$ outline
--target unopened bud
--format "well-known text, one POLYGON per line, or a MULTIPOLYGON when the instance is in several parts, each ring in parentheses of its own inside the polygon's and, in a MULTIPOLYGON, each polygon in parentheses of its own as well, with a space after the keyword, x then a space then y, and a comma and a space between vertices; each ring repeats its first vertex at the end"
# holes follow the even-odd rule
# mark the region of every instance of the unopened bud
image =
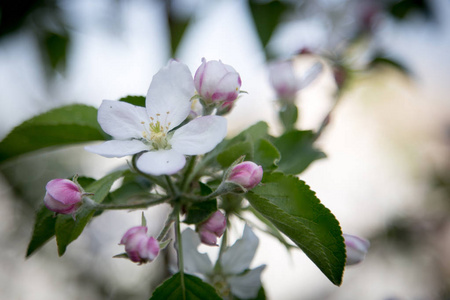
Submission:
POLYGON ((295 99, 297 92, 300 88, 300 86, 295 74, 293 65, 292 61, 281 61, 273 63, 269 66, 269 79, 272 86, 276 93, 279 100, 284 101, 288 103, 293 103, 295 99))
POLYGON ((81 204, 82 198, 82 192, 80 188, 77 184, 70 180, 66 179, 53 179, 47 183, 46 188, 46 194, 44 198, 44 203, 47 208, 52 211, 57 213, 64 214, 74 214, 75 212, 81 204))
POLYGON ((194 83, 197 91, 203 101, 208 102, 220 102, 227 101, 225 102, 233 101, 238 97, 241 85, 241 78, 234 68, 219 61, 212 60, 207 62, 203 57, 201 66, 197 70, 194 77, 194 83))
POLYGON ((221 237, 226 229, 227 221, 226 223, 226 218, 222 212, 217 211, 211 215, 208 220, 198 226, 198 230, 202 243, 213 246, 217 245, 217 238, 221 237))
POLYGON ((148 229, 144 226, 137 226, 128 230, 124 235, 121 240, 120 244, 125 246, 125 250, 130 260, 134 262, 142 263, 151 262, 156 258, 159 253, 160 249, 159 243, 154 237, 150 237, 146 234, 148 229))
POLYGON ((263 175, 263 171, 262 167, 250 161, 245 161, 240 163, 233 167, 228 177, 227 181, 232 182, 238 184, 246 189, 252 189, 261 182, 263 175))
POLYGON ((345 240, 346 250, 347 256, 346 265, 352 265, 357 264, 364 260, 365 256, 367 253, 370 246, 370 242, 367 240, 360 237, 346 234, 343 234, 344 240, 345 240))

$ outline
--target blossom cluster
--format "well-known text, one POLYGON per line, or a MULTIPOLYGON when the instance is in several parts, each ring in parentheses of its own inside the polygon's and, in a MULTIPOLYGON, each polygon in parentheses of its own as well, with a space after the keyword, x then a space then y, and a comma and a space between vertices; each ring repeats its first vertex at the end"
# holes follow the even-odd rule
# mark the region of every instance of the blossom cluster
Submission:
POLYGON ((202 102, 210 106, 220 107, 226 103, 234 101, 238 96, 241 81, 239 75, 233 68, 218 61, 203 62, 197 71, 195 77, 195 84, 189 69, 185 64, 172 60, 154 76, 147 93, 145 109, 125 102, 104 100, 98 111, 98 121, 103 130, 115 139, 102 144, 84 147, 86 150, 106 157, 121 157, 140 153, 137 163, 137 168, 143 172, 153 175, 168 175, 176 173, 183 168, 186 162, 185 155, 198 155, 206 153, 214 149, 217 144, 223 140, 227 132, 227 122, 224 117, 215 115, 202 116, 184 124, 191 111, 191 100, 195 95, 195 87, 202 102))
MULTIPOLYGON (((246 156, 241 156, 229 166, 221 165, 225 170, 210 166, 208 170, 189 179, 197 159, 192 159, 186 168, 186 156, 203 155, 213 150, 227 135, 227 120, 223 116, 231 110, 241 91, 241 78, 234 68, 219 61, 203 61, 193 77, 186 64, 172 60, 153 77, 145 99, 145 107, 133 105, 125 101, 103 100, 99 108, 97 119, 104 132, 110 135, 113 139, 102 143, 85 147, 87 151, 111 158, 133 155, 132 171, 145 177, 160 187, 153 189, 152 197, 157 198, 163 194, 161 199, 170 204, 173 210, 157 238, 149 235, 144 216, 141 226, 132 227, 125 232, 119 244, 125 246, 125 253, 115 256, 127 258, 133 262, 140 264, 154 261, 171 240, 167 233, 175 226, 177 241, 174 245, 185 260, 178 267, 189 273, 199 276, 214 287, 222 295, 231 295, 244 299, 254 299, 261 290, 261 274, 266 265, 250 268, 259 243, 258 238, 249 226, 245 225, 242 237, 229 247, 226 232, 230 215, 243 209, 243 195, 251 190, 256 193, 264 175, 263 167, 252 161, 244 161, 246 156), (215 206, 197 209, 201 212, 194 222, 183 221, 195 225, 195 231, 189 227, 181 234, 180 215, 186 214, 189 209, 212 199, 215 206), (206 254, 198 252, 199 243, 216 247, 222 238, 217 262, 213 265, 206 254), (235 195, 240 207, 234 211, 229 209, 233 205, 226 205, 224 195, 235 195), (202 179, 207 183, 213 182, 210 194, 205 196, 202 191, 194 190, 203 184, 202 179), (215 178, 208 182, 209 177, 215 178)), ((78 183, 75 176, 73 181, 66 179, 54 179, 47 183, 44 205, 57 214, 70 214, 75 220, 78 211, 84 205, 93 210, 101 210, 109 208, 93 201, 78 183)), ((308 76, 298 79, 290 61, 272 65, 271 81, 281 104, 287 107, 292 106, 297 92, 317 77, 321 70, 321 64, 312 66, 308 76)), ((346 265, 357 264, 363 260, 371 243, 356 236, 344 234, 347 258, 346 265)), ((142 208, 154 205, 149 202, 142 208)), ((265 177, 264 185, 270 181, 265 177)), ((124 204, 121 209, 131 207, 124 204)))

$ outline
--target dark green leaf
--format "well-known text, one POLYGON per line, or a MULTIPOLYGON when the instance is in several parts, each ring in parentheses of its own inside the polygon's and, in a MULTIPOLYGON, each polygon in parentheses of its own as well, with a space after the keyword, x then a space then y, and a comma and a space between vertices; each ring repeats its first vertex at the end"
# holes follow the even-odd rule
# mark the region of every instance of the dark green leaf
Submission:
POLYGON ((205 221, 216 211, 217 211, 217 202, 216 198, 211 200, 205 201, 193 204, 188 208, 186 216, 183 222, 189 224, 198 224, 205 221))
POLYGON ((245 130, 238 135, 231 139, 227 139, 218 144, 215 149, 205 155, 203 159, 196 166, 193 173, 198 173, 200 169, 201 169, 208 165, 213 164, 217 164, 216 158, 221 152, 225 151, 230 147, 240 142, 249 141, 267 137, 268 125, 264 122, 259 122, 245 130))
POLYGON ((146 98, 143 96, 129 96, 119 99, 119 101, 127 102, 128 103, 137 106, 145 107, 145 102, 146 98))
POLYGON ((287 105, 283 105, 279 111, 279 117, 286 131, 289 131, 294 129, 295 128, 295 124, 298 118, 298 109, 296 105, 294 104, 285 104, 287 105))
MULTIPOLYGON (((61 257, 64 254, 68 245, 79 237, 84 228, 93 216, 95 211, 90 205, 82 205, 76 213, 74 221, 71 215, 58 215, 55 226, 55 230, 58 248, 58 252, 61 257)), ((112 173, 90 184, 85 190, 90 193, 94 193, 91 199, 100 204, 107 196, 112 185, 118 178, 122 177, 127 170, 121 170, 112 173)))
MULTIPOLYGON (((28 246, 26 257, 28 257, 32 254, 42 246, 55 235, 55 226, 57 218, 56 219, 55 213, 47 209, 45 205, 41 205, 36 215, 36 219, 32 237, 28 246)), ((84 189, 90 184, 96 180, 88 177, 78 177, 77 181, 84 189)))
POLYGON ((382 65, 390 66, 407 75, 411 74, 410 70, 403 64, 398 61, 395 60, 384 56, 377 56, 370 62, 369 67, 373 68, 382 65))
POLYGON ((239 142, 229 147, 224 151, 220 153, 217 157, 217 160, 221 166, 225 168, 229 167, 232 163, 238 159, 243 155, 247 156, 246 157, 245 160, 252 160, 253 158, 253 146, 251 142, 239 142))
POLYGON ((57 33, 49 31, 44 31, 41 38, 41 42, 43 50, 44 58, 48 62, 50 67, 52 71, 58 71, 64 73, 66 67, 67 57, 67 52, 69 44, 70 38, 68 32, 57 33))
POLYGON ((179 272, 167 280, 155 290, 150 300, 177 300, 181 299, 192 300, 219 300, 221 299, 217 294, 214 288, 197 277, 188 274, 184 274, 185 293, 183 298, 183 291, 182 287, 181 276, 179 272))
POLYGON ((232 144, 241 141, 250 139, 253 141, 259 140, 260 139, 267 138, 268 134, 268 127, 267 123, 261 121, 251 126, 243 131, 235 137, 230 140, 231 145, 232 144))
MULTIPOLYGON (((78 184, 84 189, 88 187, 88 186, 94 182, 95 182, 95 179, 90 177, 80 176, 82 177, 78 177, 77 180, 78 184)), ((73 176, 72 178, 67 178, 71 180, 72 180, 73 176)))
POLYGON ((284 12, 289 8, 288 5, 280 1, 274 1, 264 2, 252 0, 249 1, 250 7, 251 12, 256 29, 261 42, 264 48, 267 45, 274 31, 279 23, 284 12))
POLYGON ((394 1, 389 9, 390 14, 397 19, 402 20, 406 18, 413 13, 420 13, 424 16, 430 19, 434 16, 428 4, 428 0, 402 0, 400 1, 394 1))
POLYGON ((299 174, 305 170, 313 161, 326 157, 326 155, 321 151, 316 149, 313 145, 315 138, 315 134, 311 131, 295 131, 297 130, 288 132, 277 138, 273 138, 273 142, 281 154, 281 159, 278 163, 278 170, 279 170, 287 174, 299 174))
POLYGON ((28 257, 32 254, 54 236, 55 232, 55 228, 56 220, 55 213, 46 208, 43 204, 36 213, 36 219, 32 236, 28 246, 26 257, 28 257))
POLYGON ((278 173, 266 174, 263 179, 262 185, 257 186, 246 195, 252 206, 302 249, 305 253, 335 285, 341 285, 346 257, 345 246, 339 223, 330 211, 320 203, 315 194, 304 182, 295 177, 278 173))
POLYGON ((296 247, 291 244, 290 244, 280 232, 274 224, 272 223, 261 214, 255 209, 251 206, 250 205, 249 209, 258 219, 266 225, 266 229, 264 231, 275 238, 289 250, 294 247, 296 247))
POLYGON ((200 192, 201 196, 206 196, 212 193, 213 191, 208 185, 201 182, 199 182, 200 188, 200 192))
POLYGON ((23 154, 48 147, 66 145, 98 140, 103 140, 107 139, 107 135, 102 131, 97 121, 97 109, 89 106, 81 105, 72 105, 54 109, 48 112, 35 117, 14 128, 4 140, 0 142, 0 163, 23 154))
POLYGON ((174 57, 185 31, 187 28, 190 22, 190 18, 180 17, 175 14, 173 14, 169 12, 168 17, 169 28, 170 32, 171 44, 171 51, 172 57, 174 57))
POLYGON ((272 143, 265 139, 261 139, 256 142, 254 148, 253 161, 258 164, 262 166, 264 171, 272 171, 276 169, 278 165, 276 165, 280 158, 280 153, 276 147, 272 143))
POLYGON ((127 172, 124 177, 122 185, 114 191, 108 194, 108 196, 104 199, 103 204, 122 204, 127 202, 134 197, 138 197, 143 195, 147 196, 153 184, 146 178, 142 176, 135 173, 127 172))

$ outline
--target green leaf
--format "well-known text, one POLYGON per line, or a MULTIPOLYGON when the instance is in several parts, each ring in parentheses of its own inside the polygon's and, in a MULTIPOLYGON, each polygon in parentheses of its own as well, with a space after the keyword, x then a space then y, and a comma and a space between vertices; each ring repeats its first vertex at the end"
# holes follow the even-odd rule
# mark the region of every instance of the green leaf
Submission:
POLYGON ((233 162, 243 155, 246 155, 245 159, 248 160, 252 160, 253 158, 253 146, 251 142, 240 142, 238 143, 233 145, 229 147, 224 151, 220 153, 217 157, 217 160, 222 167, 225 168, 229 167, 233 162))
POLYGON ((215 199, 211 199, 213 200, 204 201, 197 203, 195 203, 190 206, 189 207, 187 211, 186 217, 183 221, 184 223, 191 224, 198 224, 205 221, 216 211, 217 211, 217 200, 215 199))
POLYGON ((395 18, 400 20, 404 20, 409 16, 420 13, 425 17, 429 19, 433 19, 434 15, 432 10, 429 5, 427 0, 403 0, 399 1, 393 1, 388 8, 391 15, 395 18))
POLYGON ((201 182, 199 182, 200 190, 201 197, 202 196, 206 196, 212 193, 213 192, 212 188, 208 186, 208 185, 201 182))
POLYGON ((124 97, 120 99, 119 100, 119 101, 126 102, 133 105, 138 106, 145 107, 145 105, 146 97, 142 96, 126 96, 128 97, 124 97))
POLYGON ((378 66, 382 66, 383 65, 392 67, 405 74, 409 75, 413 73, 402 63, 398 61, 387 57, 382 55, 378 55, 380 56, 376 56, 369 64, 369 67, 374 68, 378 66))
POLYGON ((107 135, 102 131, 97 121, 97 110, 93 107, 78 104, 57 108, 33 118, 14 128, 4 140, 0 142, 0 163, 23 154, 48 147, 66 145, 98 140, 103 140, 107 139, 107 135))
POLYGON ((262 184, 256 187, 245 196, 254 208, 275 225, 279 230, 285 234, 298 246, 302 249, 305 253, 335 285, 341 285, 346 258, 345 246, 344 241, 339 223, 331 212, 324 206, 320 202, 313 191, 302 181, 295 177, 277 173, 269 174, 265 173, 262 184))
MULTIPOLYGON (((26 257, 28 257, 32 254, 52 238, 55 234, 55 226, 57 218, 56 219, 55 213, 46 208, 45 205, 41 205, 36 215, 36 219, 34 227, 32 236, 28 246, 26 257)), ((96 180, 88 177, 78 177, 77 181, 84 189, 90 184, 96 180)))
POLYGON ((282 106, 279 112, 279 117, 286 131, 289 131, 294 129, 298 118, 298 109, 296 105, 294 104, 286 104, 282 106))
POLYGON ((287 8, 285 4, 279 1, 273 1, 265 2, 249 0, 250 8, 257 31, 262 44, 265 47, 269 41, 275 29, 280 22, 282 15, 287 8))
POLYGON ((280 159, 280 153, 276 147, 272 143, 265 139, 259 139, 255 144, 254 148, 253 161, 257 164, 261 165, 264 171, 274 171, 277 167, 277 163, 280 159))
POLYGON ((266 227, 263 231, 277 239, 278 239, 279 242, 285 246, 287 250, 289 250, 294 247, 291 243, 288 242, 285 238, 280 232, 276 226, 267 219, 255 209, 251 206, 249 206, 249 210, 263 223, 264 223, 266 227))
POLYGON ((221 299, 217 294, 214 288, 197 277, 188 274, 184 274, 184 278, 185 292, 183 292, 181 277, 180 273, 177 273, 167 280, 155 290, 150 300, 177 300, 181 299, 192 300, 202 300, 206 299, 211 300, 219 300, 221 299))
POLYGON ((299 131, 295 130, 286 133, 279 137, 273 139, 273 142, 281 154, 281 159, 278 163, 278 170, 279 170, 287 174, 299 174, 305 170, 313 161, 326 157, 326 155, 321 151, 316 149, 313 145, 315 138, 315 134, 311 131, 299 131))
POLYGON ((268 127, 267 123, 261 121, 249 127, 233 138, 229 141, 232 144, 241 141, 250 139, 253 141, 259 140, 260 139, 267 138, 268 134, 268 127))
POLYGON ((175 14, 169 12, 168 15, 168 20, 170 33, 171 43, 171 51, 172 57, 175 57, 176 52, 184 34, 184 33, 188 26, 190 22, 190 18, 189 17, 187 18, 183 17, 181 18, 175 14))
POLYGON ((124 176, 124 178, 121 186, 112 192, 111 191, 103 201, 104 204, 120 204, 127 203, 131 198, 135 197, 144 196, 148 196, 148 193, 152 187, 152 183, 146 178, 140 175, 135 173, 127 172, 124 176))
POLYGON ((274 1, 264 2, 252 0, 249 1, 250 9, 253 19, 258 35, 263 47, 266 47, 274 31, 280 22, 283 14, 289 7, 288 5, 280 1, 274 1))
POLYGON ((32 237, 29 243, 26 255, 27 258, 42 246, 55 235, 55 228, 56 220, 55 213, 49 210, 45 205, 41 205, 36 215, 36 219, 33 231, 32 237))
MULTIPOLYGON (((84 204, 77 210, 74 221, 71 215, 58 215, 55 226, 55 230, 58 249, 58 253, 61 257, 65 252, 68 245, 79 237, 84 228, 93 216, 95 212, 94 208, 92 206, 84 204)), ((90 184, 85 190, 90 193, 94 193, 91 199, 100 204, 107 196, 112 185, 118 178, 122 177, 127 170, 121 170, 112 173, 90 184)))
POLYGON ((258 164, 262 165, 264 170, 272 170, 276 168, 276 163, 280 158, 280 154, 274 145, 269 141, 265 139, 268 135, 268 125, 264 122, 258 122, 258 123, 248 128, 232 139, 223 142, 227 144, 218 155, 217 160, 222 167, 227 168, 240 157, 245 154, 245 161, 253 161, 258 164))

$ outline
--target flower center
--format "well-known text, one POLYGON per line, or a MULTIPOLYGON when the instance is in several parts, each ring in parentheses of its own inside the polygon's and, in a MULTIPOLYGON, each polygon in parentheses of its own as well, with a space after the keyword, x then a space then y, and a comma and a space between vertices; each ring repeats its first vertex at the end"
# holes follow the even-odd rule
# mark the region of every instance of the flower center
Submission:
POLYGON ((146 122, 142 121, 141 122, 144 126, 144 130, 142 133, 143 138, 147 141, 149 145, 151 145, 153 149, 157 150, 164 149, 168 150, 172 148, 168 140, 168 135, 169 127, 171 123, 167 121, 167 117, 171 113, 167 110, 166 115, 164 122, 160 121, 161 114, 156 114, 156 119, 150 116, 150 121, 146 127, 146 122))

